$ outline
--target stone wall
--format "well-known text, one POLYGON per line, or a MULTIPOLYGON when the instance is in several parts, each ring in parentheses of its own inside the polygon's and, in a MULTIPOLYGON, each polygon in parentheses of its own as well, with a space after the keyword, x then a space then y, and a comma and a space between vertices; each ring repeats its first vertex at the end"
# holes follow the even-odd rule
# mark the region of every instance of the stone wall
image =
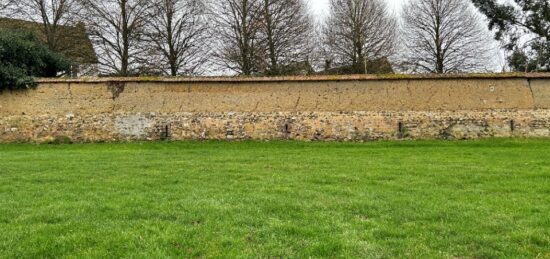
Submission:
POLYGON ((399 139, 403 138, 424 139, 463 139, 493 137, 550 137, 550 75, 518 76, 466 76, 385 78, 354 76, 350 77, 278 78, 271 79, 257 78, 238 79, 224 78, 182 79, 114 79, 42 80, 35 90, 0 93, 0 142, 42 142, 61 137, 80 142, 86 141, 218 139, 240 140, 245 139, 356 140, 399 139))

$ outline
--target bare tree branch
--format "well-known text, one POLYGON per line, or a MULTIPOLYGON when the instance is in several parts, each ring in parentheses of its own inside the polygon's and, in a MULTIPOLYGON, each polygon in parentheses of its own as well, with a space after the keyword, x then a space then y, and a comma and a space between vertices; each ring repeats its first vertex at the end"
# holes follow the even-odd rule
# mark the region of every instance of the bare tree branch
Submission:
POLYGON ((12 6, 13 3, 15 3, 15 0, 0 0, 0 11, 2 11, 6 9, 11 6, 12 6))
POLYGON ((482 70, 487 67, 488 54, 491 48, 491 37, 480 16, 469 1, 463 0, 412 0, 404 9, 404 41, 407 49, 406 60, 412 66, 411 70, 415 72, 444 73, 467 72, 482 70))
POLYGON ((355 73, 365 73, 365 61, 378 59, 390 56, 394 53, 396 44, 396 35, 397 25, 396 20, 389 12, 385 4, 380 0, 330 0, 330 16, 325 24, 324 33, 324 38, 326 49, 326 55, 333 65, 340 66, 352 66, 355 73))
POLYGON ((181 75, 188 75, 199 74, 201 68, 208 58, 209 41, 208 24, 205 17, 207 10, 204 1, 198 0, 157 0, 150 10, 149 21, 146 34, 146 39, 152 46, 154 52, 161 56, 160 61, 160 68, 164 73, 172 76, 181 75))
POLYGON ((210 18, 213 22, 214 26, 214 34, 217 40, 217 47, 213 55, 218 65, 226 69, 245 75, 250 75, 254 73, 258 73, 261 69, 263 56, 262 46, 260 36, 260 31, 262 27, 261 14, 262 16, 262 8, 260 0, 216 0, 212 5, 212 10, 210 18))
POLYGON ((70 44, 66 44, 67 41, 71 41, 73 35, 69 35, 70 31, 64 29, 61 27, 70 26, 75 26, 78 21, 79 6, 76 0, 19 0, 17 4, 18 9, 25 18, 40 24, 41 31, 45 38, 44 40, 47 46, 52 50, 58 52, 64 51, 70 44))
POLYGON ((115 73, 121 76, 126 76, 136 71, 140 65, 138 61, 141 54, 144 54, 141 44, 144 37, 144 29, 147 22, 147 13, 152 4, 151 0, 78 0, 84 9, 86 22, 98 50, 99 54, 99 61, 102 66, 103 73, 115 73))
POLYGON ((296 73, 292 68, 298 64, 305 62, 309 62, 309 57, 313 51, 312 41, 314 29, 313 21, 308 12, 306 4, 301 0, 262 0, 262 14, 261 18, 263 22, 261 31, 261 37, 266 49, 265 66, 266 74, 271 75, 279 75, 296 73))

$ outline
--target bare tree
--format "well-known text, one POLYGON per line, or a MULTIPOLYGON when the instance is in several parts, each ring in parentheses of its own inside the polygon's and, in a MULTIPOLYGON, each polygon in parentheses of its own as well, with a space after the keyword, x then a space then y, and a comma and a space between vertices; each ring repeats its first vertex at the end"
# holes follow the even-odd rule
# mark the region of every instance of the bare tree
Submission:
POLYGON ((396 36, 397 24, 396 20, 389 12, 384 2, 380 0, 330 0, 330 15, 325 25, 324 34, 326 49, 325 51, 328 59, 327 66, 351 66, 354 73, 367 73, 366 61, 378 59, 387 57, 393 54, 396 46, 396 36))
POLYGON ((124 76, 130 75, 139 66, 140 60, 140 56, 143 52, 142 45, 144 30, 148 18, 147 14, 152 3, 150 0, 79 0, 85 10, 86 22, 91 35, 97 46, 99 61, 102 66, 103 72, 116 73, 117 75, 124 76))
POLYGON ((445 73, 468 72, 483 69, 487 65, 486 61, 489 50, 491 36, 487 30, 480 16, 469 1, 465 0, 412 0, 404 9, 404 40, 407 50, 406 55, 407 63, 411 63, 413 72, 445 73))
POLYGON ((79 6, 76 0, 20 0, 17 5, 20 12, 28 19, 36 22, 40 24, 40 29, 46 44, 51 50, 58 52, 63 52, 68 45, 70 48, 70 44, 65 43, 71 40, 70 30, 64 30, 63 27, 68 26, 73 26, 77 23, 79 6))
POLYGON ((250 75, 259 71, 261 66, 263 52, 259 34, 262 27, 261 14, 262 16, 262 6, 260 0, 216 0, 212 5, 212 13, 211 18, 214 24, 215 29, 214 34, 217 38, 217 49, 213 55, 216 60, 218 65, 243 75, 250 75))
POLYGON ((301 62, 308 62, 308 58, 312 51, 312 41, 314 26, 312 19, 309 14, 307 8, 306 3, 301 0, 262 0, 262 27, 261 32, 263 41, 265 44, 267 57, 265 62, 267 67, 265 73, 271 75, 279 75, 294 72, 288 71, 289 67, 297 64, 301 62))
POLYGON ((151 10, 147 35, 147 40, 153 45, 153 49, 161 55, 161 62, 166 65, 160 67, 164 72, 172 76, 197 74, 199 69, 205 62, 208 57, 207 49, 209 45, 208 25, 206 19, 206 7, 203 0, 157 0, 151 10))

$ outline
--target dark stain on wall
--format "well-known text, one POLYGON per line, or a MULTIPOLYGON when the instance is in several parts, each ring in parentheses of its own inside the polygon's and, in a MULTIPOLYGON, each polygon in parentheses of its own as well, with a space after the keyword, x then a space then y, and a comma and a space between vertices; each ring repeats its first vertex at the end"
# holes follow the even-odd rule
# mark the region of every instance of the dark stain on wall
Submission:
POLYGON ((124 92, 126 83, 122 82, 111 82, 107 83, 107 85, 108 90, 112 93, 112 99, 115 100, 120 96, 120 94, 124 92))

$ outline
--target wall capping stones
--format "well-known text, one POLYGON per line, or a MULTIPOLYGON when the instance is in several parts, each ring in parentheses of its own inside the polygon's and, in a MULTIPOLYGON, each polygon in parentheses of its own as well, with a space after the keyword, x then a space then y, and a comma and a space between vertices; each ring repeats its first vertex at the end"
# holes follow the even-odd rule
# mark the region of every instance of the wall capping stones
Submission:
POLYGON ((350 81, 367 81, 380 80, 384 81, 403 80, 441 80, 464 79, 489 79, 493 80, 510 79, 550 79, 550 73, 507 73, 491 74, 426 74, 408 75, 398 74, 376 75, 334 75, 326 76, 322 75, 316 76, 297 76, 275 77, 87 77, 75 79, 71 78, 43 78, 38 80, 39 83, 98 83, 115 82, 136 83, 142 82, 185 83, 235 83, 258 82, 327 82, 350 81))

